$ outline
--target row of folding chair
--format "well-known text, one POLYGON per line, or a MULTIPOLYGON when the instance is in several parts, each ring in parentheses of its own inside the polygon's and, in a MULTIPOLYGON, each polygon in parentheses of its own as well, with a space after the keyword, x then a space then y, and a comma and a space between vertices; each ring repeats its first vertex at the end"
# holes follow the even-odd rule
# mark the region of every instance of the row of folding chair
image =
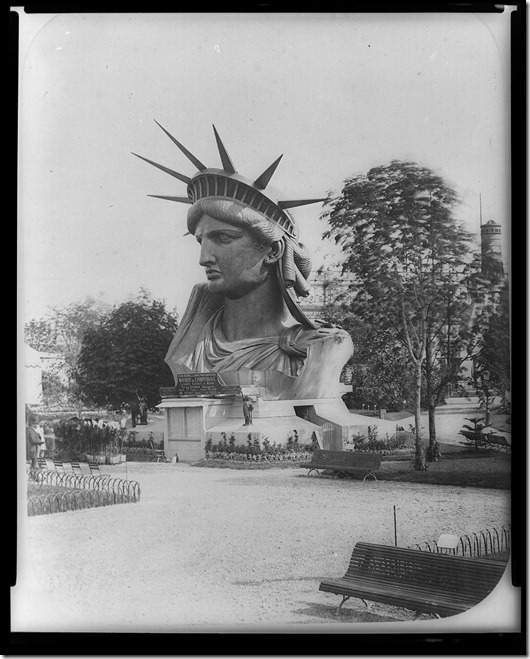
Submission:
MULTIPOLYGON (((101 472, 98 463, 88 462, 89 474, 84 473, 79 461, 71 461, 66 464, 69 464, 72 472, 73 473, 80 476, 86 475, 110 477, 108 475, 101 472)), ((52 459, 54 470, 60 473, 68 473, 62 460, 52 459)), ((48 469, 48 461, 44 458, 38 458, 37 460, 39 468, 48 469)))

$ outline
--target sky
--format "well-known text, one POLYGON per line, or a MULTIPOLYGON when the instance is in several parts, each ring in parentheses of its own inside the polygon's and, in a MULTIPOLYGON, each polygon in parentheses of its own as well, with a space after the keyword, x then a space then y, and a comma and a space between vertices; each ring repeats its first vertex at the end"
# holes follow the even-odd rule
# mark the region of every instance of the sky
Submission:
MULTIPOLYGON (((212 126, 216 127, 239 173, 248 178, 259 176, 278 156, 284 154, 271 182, 288 199, 325 197, 329 191, 339 192, 347 178, 396 159, 415 161, 443 176, 462 198, 455 214, 478 236, 481 204, 483 223, 492 220, 502 225, 504 258, 509 263, 510 198, 509 67, 509 8, 502 13, 380 14, 362 13, 234 14, 120 14, 104 13, 20 15, 18 223, 18 285, 21 320, 46 317, 52 309, 91 298, 117 305, 144 288, 182 316, 193 284, 206 280, 198 261, 199 249, 193 236, 185 237, 187 205, 151 198, 149 194, 185 196, 185 184, 133 156, 133 152, 192 177, 196 169, 154 122, 158 122, 209 167, 221 167, 212 126)), ((300 228, 300 238, 311 250, 315 267, 333 261, 333 246, 323 241, 322 203, 292 210, 300 228)))

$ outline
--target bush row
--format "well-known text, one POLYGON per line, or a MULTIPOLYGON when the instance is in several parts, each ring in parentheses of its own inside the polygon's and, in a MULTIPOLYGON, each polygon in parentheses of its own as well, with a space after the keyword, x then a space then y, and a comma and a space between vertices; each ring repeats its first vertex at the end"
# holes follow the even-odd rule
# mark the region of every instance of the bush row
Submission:
POLYGON ((261 441, 250 433, 248 434, 246 444, 235 444, 236 439, 233 432, 228 438, 226 433, 221 433, 222 438, 219 442, 214 443, 212 437, 208 436, 205 448, 206 455, 225 454, 260 456, 287 455, 293 453, 306 453, 310 455, 314 450, 319 448, 318 441, 314 432, 311 443, 303 443, 299 442, 297 430, 295 430, 287 436, 285 444, 271 443, 266 437, 261 441))
POLYGON ((213 460, 226 460, 240 462, 269 462, 292 461, 310 461, 312 453, 305 451, 295 451, 280 453, 256 453, 236 452, 206 451, 206 458, 213 460))

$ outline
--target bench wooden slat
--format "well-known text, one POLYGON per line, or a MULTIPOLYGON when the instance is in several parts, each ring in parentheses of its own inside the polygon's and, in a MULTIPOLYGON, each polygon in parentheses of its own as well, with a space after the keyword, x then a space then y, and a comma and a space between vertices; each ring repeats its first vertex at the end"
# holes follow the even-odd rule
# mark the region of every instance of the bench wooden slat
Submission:
POLYGON ((330 451, 322 449, 318 449, 313 452, 311 460, 312 461, 301 463, 300 467, 309 469, 308 474, 312 471, 327 470, 342 473, 340 472, 364 475, 364 479, 371 475, 377 481, 374 472, 380 468, 381 464, 381 458, 380 454, 349 451, 330 451))
POLYGON ((433 613, 444 617, 457 614, 470 609, 477 603, 475 600, 455 599, 448 597, 442 593, 423 593, 419 591, 415 593, 394 592, 390 589, 382 593, 381 587, 366 587, 361 585, 353 591, 349 588, 341 587, 340 583, 331 582, 327 585, 324 581, 319 589, 322 591, 345 596, 349 598, 353 597, 364 600, 369 600, 422 612, 433 613))
POLYGON ((341 578, 322 580, 319 590, 343 595, 343 602, 351 597, 366 599, 445 616, 465 611, 482 601, 499 582, 505 569, 505 563, 485 559, 464 557, 368 543, 357 543, 354 548, 346 574, 341 578))
MULTIPOLYGON (((386 583, 386 591, 383 596, 399 601, 404 601, 425 600, 449 603, 454 606, 458 606, 462 603, 471 603, 473 606, 476 602, 476 598, 460 593, 449 592, 440 588, 436 588, 432 586, 427 594, 425 589, 420 588, 403 584, 396 584, 390 581, 386 583)), ((320 590, 327 590, 335 593, 337 589, 341 589, 345 592, 351 592, 352 588, 352 582, 344 579, 322 580, 320 590)), ((364 592, 374 594, 378 596, 381 594, 381 582, 376 580, 372 581, 367 581, 359 579, 354 582, 356 593, 364 592)))
MULTIPOLYGON (((389 593, 399 592, 399 597, 411 596, 415 596, 425 591, 426 587, 430 588, 429 597, 446 598, 451 601, 469 601, 476 602, 476 591, 459 592, 455 590, 451 591, 447 584, 443 588, 434 583, 426 584, 409 584, 386 580, 385 586, 389 593)), ((322 581, 322 584, 327 585, 331 584, 334 586, 339 585, 349 590, 354 586, 356 590, 367 589, 372 589, 378 592, 381 590, 381 580, 358 577, 356 580, 344 579, 327 579, 322 581)), ((486 592, 486 596, 490 592, 486 592)))

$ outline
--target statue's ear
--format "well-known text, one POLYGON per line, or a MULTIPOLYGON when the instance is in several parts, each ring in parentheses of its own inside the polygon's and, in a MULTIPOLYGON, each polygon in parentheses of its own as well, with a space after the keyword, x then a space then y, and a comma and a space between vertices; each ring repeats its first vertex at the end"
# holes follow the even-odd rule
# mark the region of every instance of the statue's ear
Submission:
POLYGON ((278 262, 282 257, 284 252, 285 246, 283 240, 279 240, 274 242, 267 248, 266 263, 272 264, 278 262))

